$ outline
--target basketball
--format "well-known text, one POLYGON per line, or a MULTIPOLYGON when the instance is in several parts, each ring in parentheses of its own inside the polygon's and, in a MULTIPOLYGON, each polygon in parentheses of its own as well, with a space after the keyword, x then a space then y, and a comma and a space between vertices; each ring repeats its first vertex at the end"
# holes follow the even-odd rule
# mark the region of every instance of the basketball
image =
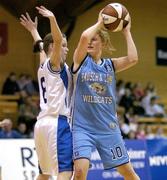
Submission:
POLYGON ((122 29, 126 27, 129 22, 130 16, 128 11, 122 4, 118 3, 111 3, 104 7, 104 9, 102 11, 102 15, 105 28, 106 28, 111 31, 113 32, 117 32, 122 30, 122 29))

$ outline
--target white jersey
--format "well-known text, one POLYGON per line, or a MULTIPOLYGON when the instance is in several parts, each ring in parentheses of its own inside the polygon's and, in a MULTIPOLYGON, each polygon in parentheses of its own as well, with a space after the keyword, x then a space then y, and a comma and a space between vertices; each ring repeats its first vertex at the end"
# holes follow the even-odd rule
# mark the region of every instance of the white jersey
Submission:
POLYGON ((72 81, 71 74, 67 65, 68 64, 65 64, 63 70, 62 68, 61 72, 52 70, 51 67, 49 59, 48 59, 39 67, 38 72, 38 79, 40 94, 40 106, 41 110, 37 118, 38 119, 40 119, 46 116, 52 116, 56 117, 60 115, 63 115, 69 117, 70 115, 70 100, 72 89, 72 81))

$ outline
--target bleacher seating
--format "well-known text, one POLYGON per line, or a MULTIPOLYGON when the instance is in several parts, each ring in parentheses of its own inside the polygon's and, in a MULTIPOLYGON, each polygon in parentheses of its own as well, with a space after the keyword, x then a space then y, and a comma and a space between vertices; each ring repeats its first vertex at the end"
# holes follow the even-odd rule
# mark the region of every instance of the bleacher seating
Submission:
POLYGON ((19 95, 0 95, 0 101, 18 101, 19 99, 19 95))
MULTIPOLYGON (((17 124, 18 114, 19 107, 18 106, 19 95, 0 95, 0 121, 4 119, 5 118, 11 118, 13 122, 14 127, 16 127, 17 124)), ((37 102, 39 105, 39 96, 32 96, 32 100, 37 102)))
POLYGON ((151 123, 156 124, 161 123, 159 124, 163 123, 167 123, 167 118, 163 117, 164 118, 156 117, 140 117, 138 121, 138 123, 147 123, 145 124, 151 123))
POLYGON ((138 119, 138 123, 141 124, 146 124, 146 126, 150 126, 150 127, 152 130, 154 134, 158 129, 158 128, 162 128, 164 132, 164 133, 167 137, 167 117, 159 118, 161 117, 142 117, 138 119))
POLYGON ((11 118, 13 121, 14 128, 16 125, 16 121, 18 117, 18 103, 15 101, 16 102, 12 101, 0 101, 0 120, 3 120, 5 118, 11 118))
MULTIPOLYGON (((16 123, 18 116, 18 104, 19 96, 17 95, 0 95, 0 120, 2 120, 5 118, 10 118, 13 120, 14 124, 15 127, 16 123)), ((152 128, 154 132, 159 128, 157 127, 162 127, 162 130, 163 128, 165 134, 167 135, 167 117, 160 118, 158 117, 141 117, 138 119, 138 123, 141 124, 146 124, 146 125, 151 127, 151 130, 152 128)), ((32 99, 37 102, 39 102, 39 96, 32 96, 32 99)), ((118 107, 117 110, 120 113, 124 113, 124 108, 120 107, 118 107)), ((163 102, 164 106, 167 107, 167 99, 162 99, 164 100, 160 102, 163 102)))

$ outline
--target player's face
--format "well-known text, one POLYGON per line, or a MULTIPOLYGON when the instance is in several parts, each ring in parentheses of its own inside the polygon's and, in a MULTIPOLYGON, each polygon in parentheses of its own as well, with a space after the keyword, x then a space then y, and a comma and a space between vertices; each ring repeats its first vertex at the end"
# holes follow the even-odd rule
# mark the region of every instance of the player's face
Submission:
POLYGON ((87 52, 92 56, 93 56, 97 54, 100 54, 98 53, 102 51, 102 42, 100 37, 98 34, 93 37, 88 45, 87 52))
POLYGON ((63 38, 62 45, 62 60, 65 61, 67 56, 67 54, 69 50, 67 46, 67 42, 66 38, 63 38))

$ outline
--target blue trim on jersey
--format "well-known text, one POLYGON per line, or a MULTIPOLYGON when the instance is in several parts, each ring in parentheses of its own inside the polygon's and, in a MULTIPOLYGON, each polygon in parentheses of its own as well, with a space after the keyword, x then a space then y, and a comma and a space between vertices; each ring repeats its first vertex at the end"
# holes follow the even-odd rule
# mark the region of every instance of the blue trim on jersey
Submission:
POLYGON ((115 72, 115 67, 113 62, 111 58, 110 61, 111 61, 114 72, 115 72))
POLYGON ((41 65, 40 63, 40 68, 43 69, 43 67, 44 63, 42 63, 41 65))
POLYGON ((63 81, 64 85, 67 90, 68 86, 68 76, 66 71, 66 67, 64 65, 64 67, 60 73, 60 76, 63 81))
POLYGON ((52 73, 55 74, 59 74, 60 72, 61 71, 56 71, 52 69, 50 59, 47 63, 48 70, 52 73))
POLYGON ((80 68, 84 62, 88 55, 89 54, 87 54, 80 64, 78 68, 76 69, 78 70, 73 71, 73 70, 74 62, 71 67, 71 71, 73 74, 77 73, 80 68))
POLYGON ((38 161, 38 166, 39 174, 43 174, 41 168, 39 164, 39 163, 38 161))

